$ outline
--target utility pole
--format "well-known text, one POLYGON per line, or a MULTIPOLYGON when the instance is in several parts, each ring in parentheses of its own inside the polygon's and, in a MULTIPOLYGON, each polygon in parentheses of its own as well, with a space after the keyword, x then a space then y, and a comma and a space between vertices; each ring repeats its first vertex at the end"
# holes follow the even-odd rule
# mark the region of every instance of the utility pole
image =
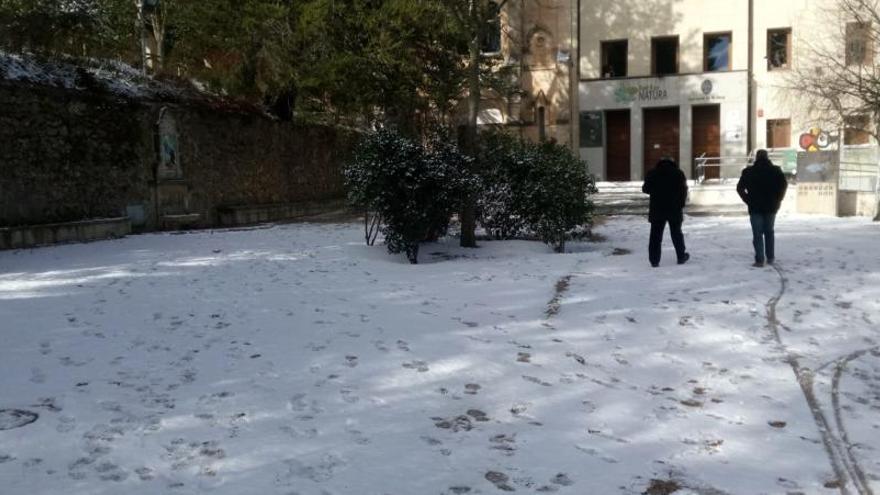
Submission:
POLYGON ((751 153, 753 145, 753 135, 754 129, 753 120, 756 116, 754 86, 755 86, 754 71, 754 0, 748 0, 748 40, 747 101, 747 134, 746 138, 747 150, 747 157, 751 153))
POLYGON ((572 16, 571 25, 572 37, 569 69, 571 73, 570 104, 571 109, 570 113, 571 147, 576 156, 580 156, 579 130, 580 124, 579 88, 580 74, 580 28, 581 0, 572 0, 572 16))

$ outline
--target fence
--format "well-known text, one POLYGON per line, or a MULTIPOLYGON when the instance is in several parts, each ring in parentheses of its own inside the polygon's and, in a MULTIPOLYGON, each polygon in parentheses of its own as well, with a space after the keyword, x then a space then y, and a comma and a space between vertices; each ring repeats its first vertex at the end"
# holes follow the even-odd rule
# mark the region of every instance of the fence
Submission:
MULTIPOLYGON (((853 145, 844 147, 841 151, 839 185, 841 191, 876 192, 880 183, 878 163, 880 163, 880 146, 853 145)), ((731 179, 738 178, 743 168, 749 166, 754 160, 754 152, 746 156, 709 157, 702 155, 694 159, 693 176, 698 184, 709 180, 716 180, 721 183, 726 183, 731 179)), ((793 148, 768 149, 768 156, 773 163, 781 167, 784 173, 792 179, 796 179, 797 165, 797 150, 793 148)))
POLYGON ((841 153, 839 185, 841 191, 867 192, 876 192, 878 185, 878 163, 880 163, 880 149, 876 146, 845 146, 841 153))
MULTIPOLYGON (((720 157, 708 157, 704 154, 694 159, 694 177, 697 183, 702 183, 708 180, 717 180, 721 183, 725 183, 730 179, 735 179, 739 177, 742 170, 753 163, 755 156, 755 151, 746 156, 741 155, 720 157)), ((797 166, 797 151, 793 148, 768 149, 768 156, 773 163, 781 167, 786 175, 792 177, 796 174, 797 166)))

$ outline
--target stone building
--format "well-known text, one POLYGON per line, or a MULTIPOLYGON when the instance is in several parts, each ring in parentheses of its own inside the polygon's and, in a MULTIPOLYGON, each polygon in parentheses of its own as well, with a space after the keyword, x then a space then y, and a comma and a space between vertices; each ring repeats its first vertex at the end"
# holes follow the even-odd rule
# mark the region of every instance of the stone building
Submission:
POLYGON ((485 125, 505 125, 516 130, 523 136, 534 140, 550 139, 567 144, 573 143, 572 115, 576 115, 575 100, 572 96, 577 88, 574 67, 577 36, 576 21, 576 4, 569 0, 509 0, 503 4, 499 17, 498 32, 484 43, 484 53, 497 56, 500 65, 511 74, 513 90, 507 94, 485 92, 478 121, 485 125))

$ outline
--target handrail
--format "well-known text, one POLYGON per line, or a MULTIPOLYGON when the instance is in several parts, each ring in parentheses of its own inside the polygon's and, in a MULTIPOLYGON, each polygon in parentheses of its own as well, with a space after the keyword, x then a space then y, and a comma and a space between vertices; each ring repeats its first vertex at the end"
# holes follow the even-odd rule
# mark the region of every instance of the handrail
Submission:
POLYGON ((706 178, 706 171, 710 169, 718 169, 718 178, 721 182, 725 182, 730 177, 725 177, 724 171, 727 169, 734 169, 738 171, 746 167, 751 162, 751 158, 747 156, 706 157, 704 153, 694 159, 694 179, 697 184, 705 182, 706 178))

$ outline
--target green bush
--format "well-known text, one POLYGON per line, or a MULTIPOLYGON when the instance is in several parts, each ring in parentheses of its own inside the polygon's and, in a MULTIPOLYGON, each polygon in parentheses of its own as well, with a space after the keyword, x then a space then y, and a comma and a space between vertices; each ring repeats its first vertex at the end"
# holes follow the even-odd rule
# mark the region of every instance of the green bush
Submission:
POLYGON ((432 240, 446 233, 451 216, 460 204, 462 195, 472 183, 468 173, 471 160, 460 153, 445 135, 439 135, 425 146, 392 130, 382 129, 364 137, 355 150, 353 160, 346 166, 345 174, 351 203, 382 218, 382 231, 389 253, 404 252, 411 263, 417 263, 420 242, 432 240))
POLYGON ((559 252, 564 251, 565 243, 574 229, 591 221, 593 205, 588 196, 596 192, 594 177, 587 173, 586 164, 578 158, 565 146, 549 142, 533 143, 499 133, 488 133, 483 136, 479 158, 482 171, 483 192, 480 199, 481 223, 489 233, 499 238, 509 238, 527 234, 535 235, 559 252))

